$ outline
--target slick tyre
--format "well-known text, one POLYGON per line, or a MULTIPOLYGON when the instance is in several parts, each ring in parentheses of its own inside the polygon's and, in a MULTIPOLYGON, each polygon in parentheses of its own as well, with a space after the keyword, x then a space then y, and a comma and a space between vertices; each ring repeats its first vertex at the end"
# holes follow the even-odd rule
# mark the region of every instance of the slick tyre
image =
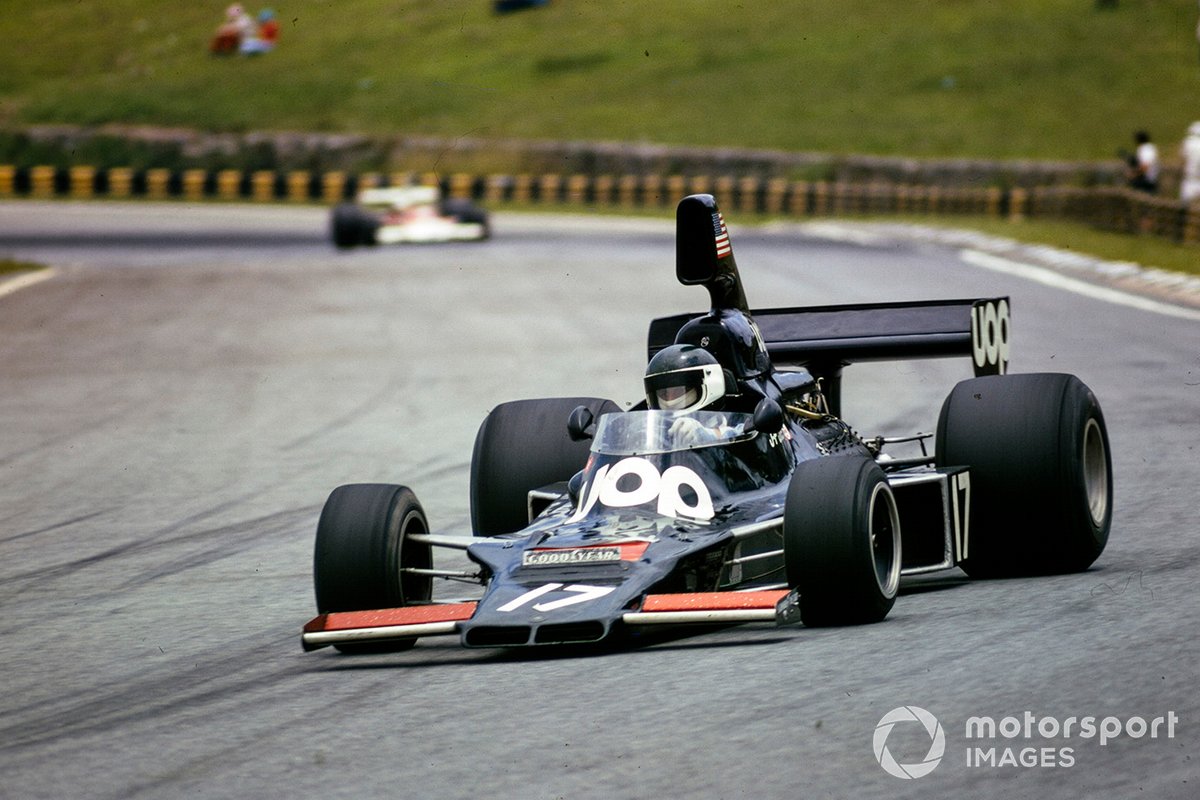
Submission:
POLYGON ((785 565, 789 586, 799 590, 801 621, 807 626, 851 625, 878 622, 885 618, 894 604, 899 584, 901 561, 900 524, 895 500, 883 472, 868 456, 849 455, 818 458, 799 464, 790 482, 786 501, 783 531, 785 565))
POLYGON ((461 222, 487 224, 487 212, 469 200, 458 198, 448 198, 441 202, 439 210, 442 215, 454 217, 461 222))
POLYGON ((476 536, 495 535, 517 531, 529 524, 528 492, 551 483, 570 480, 585 465, 589 451, 589 441, 572 441, 567 432, 567 421, 571 411, 579 405, 586 405, 597 418, 604 413, 620 411, 613 401, 595 398, 578 397, 523 400, 501 404, 491 411, 480 426, 475 442, 470 473, 470 501, 472 528, 476 536))
POLYGON ((377 234, 381 224, 380 218, 373 214, 364 211, 359 224, 360 244, 367 246, 373 246, 377 244, 377 234))
POLYGON ((466 224, 477 224, 482 226, 482 239, 490 238, 490 226, 488 212, 469 200, 458 198, 447 198, 441 202, 439 210, 442 215, 455 218, 458 222, 466 224))
MULTIPOLYGON (((393 608, 431 600, 431 580, 428 576, 407 574, 403 568, 431 568, 431 546, 409 540, 410 533, 428 533, 428 524, 422 508, 412 491, 406 487, 380 484, 356 484, 338 487, 329 495, 319 519, 314 552, 314 580, 318 613, 393 608)), ((337 645, 342 652, 387 652, 407 649, 415 645, 416 638, 377 644, 337 645)))
POLYGON ((333 243, 340 248, 350 248, 362 245, 374 245, 380 222, 376 217, 362 208, 352 203, 341 203, 333 209, 331 221, 331 231, 333 243))
POLYGON ((1085 571, 1105 549, 1111 523, 1113 483, 1109 442, 1103 414, 1093 392, 1075 376, 1055 373, 984 376, 959 383, 947 397, 939 415, 934 456, 939 466, 967 466, 970 470, 970 517, 963 570, 973 577, 1003 577, 1085 571))
POLYGON ((349 203, 344 203, 336 206, 332 212, 331 223, 331 232, 334 245, 339 248, 351 248, 360 244, 361 235, 360 230, 360 213, 357 207, 349 203))

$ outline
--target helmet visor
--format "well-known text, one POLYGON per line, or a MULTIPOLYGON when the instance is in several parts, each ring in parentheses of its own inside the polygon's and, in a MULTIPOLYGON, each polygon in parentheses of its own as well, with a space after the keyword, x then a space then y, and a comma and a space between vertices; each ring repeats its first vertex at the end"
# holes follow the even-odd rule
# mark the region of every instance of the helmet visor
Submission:
POLYGON ((645 384, 649 408, 664 410, 684 410, 697 407, 703 399, 704 375, 703 370, 688 369, 645 377, 645 384))

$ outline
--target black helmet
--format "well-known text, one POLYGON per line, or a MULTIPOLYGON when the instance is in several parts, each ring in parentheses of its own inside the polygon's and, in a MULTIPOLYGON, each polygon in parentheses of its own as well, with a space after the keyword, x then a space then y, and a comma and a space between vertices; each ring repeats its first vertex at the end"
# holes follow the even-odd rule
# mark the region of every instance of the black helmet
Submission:
POLYGON ((721 366, 715 357, 705 349, 687 344, 673 344, 658 352, 649 362, 644 380, 649 408, 678 411, 695 411, 712 405, 724 397, 726 385, 725 376, 721 366))

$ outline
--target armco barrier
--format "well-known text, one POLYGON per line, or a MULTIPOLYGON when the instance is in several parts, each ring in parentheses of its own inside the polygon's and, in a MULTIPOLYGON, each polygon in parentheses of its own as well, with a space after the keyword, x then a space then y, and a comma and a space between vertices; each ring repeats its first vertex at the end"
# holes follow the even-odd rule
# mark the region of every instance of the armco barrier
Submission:
POLYGON ((982 215, 995 217, 1065 219, 1116 232, 1149 234, 1185 244, 1200 244, 1200 203, 1189 207, 1177 201, 1147 195, 1122 187, 1037 186, 1032 188, 966 187, 887 183, 813 182, 733 176, 633 174, 448 175, 400 173, 392 174, 290 171, 183 170, 114 168, 102 170, 83 164, 68 168, 0 166, 0 198, 98 198, 202 201, 207 200, 333 204, 354 198, 362 188, 416 183, 439 186, 448 196, 497 203, 667 209, 688 193, 713 193, 728 211, 801 217, 845 215, 982 215))

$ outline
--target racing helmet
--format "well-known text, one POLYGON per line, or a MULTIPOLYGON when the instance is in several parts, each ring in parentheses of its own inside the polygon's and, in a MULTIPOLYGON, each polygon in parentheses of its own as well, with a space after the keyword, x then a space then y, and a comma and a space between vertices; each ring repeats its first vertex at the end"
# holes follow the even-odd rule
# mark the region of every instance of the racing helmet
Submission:
POLYGON ((726 383, 724 372, 716 357, 703 348, 687 344, 673 344, 656 353, 648 364, 644 381, 649 408, 654 409, 690 412, 710 406, 722 399, 725 395, 726 383))

